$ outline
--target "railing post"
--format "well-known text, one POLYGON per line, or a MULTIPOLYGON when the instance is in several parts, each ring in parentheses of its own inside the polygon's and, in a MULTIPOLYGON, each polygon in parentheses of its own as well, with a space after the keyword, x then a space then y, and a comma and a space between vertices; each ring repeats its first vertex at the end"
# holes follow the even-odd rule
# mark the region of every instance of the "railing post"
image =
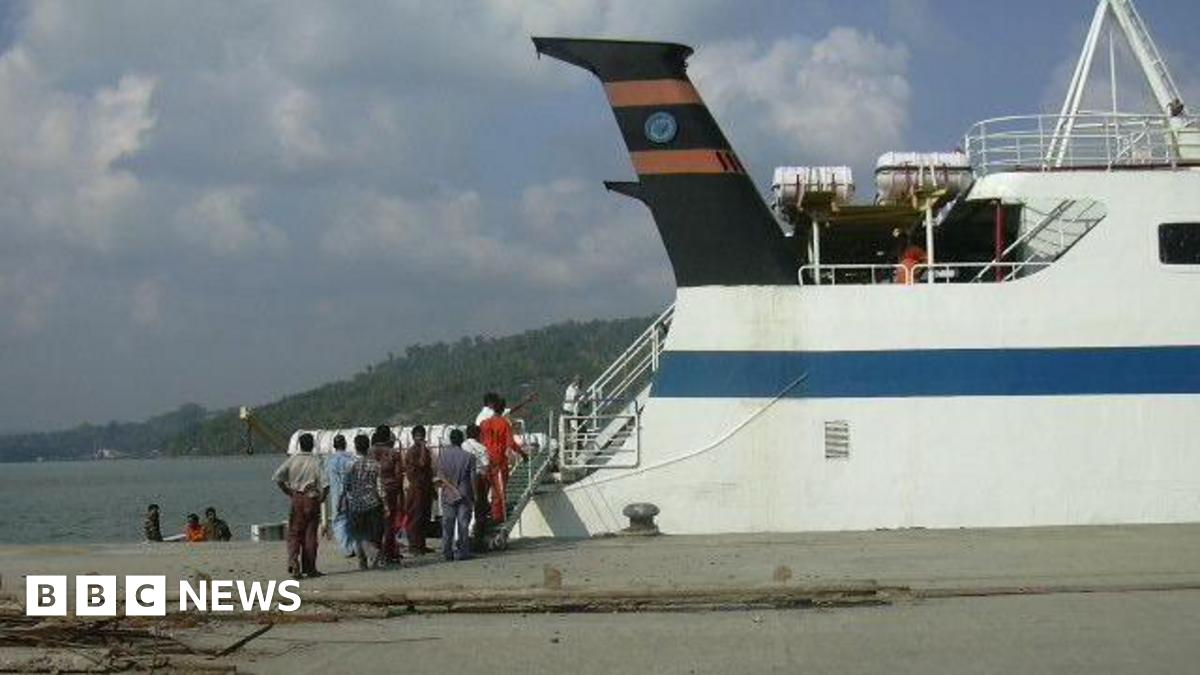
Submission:
POLYGON ((658 323, 656 322, 652 335, 651 346, 651 371, 656 372, 658 368, 659 344, 659 336, 658 323))
POLYGON ((981 166, 986 168, 988 165, 988 149, 986 129, 986 122, 981 122, 979 125, 979 140, 981 159, 981 166))
POLYGON ((1112 141, 1118 134, 1118 119, 1114 116, 1109 118, 1109 123, 1103 126, 1110 128, 1105 133, 1106 161, 1107 169, 1111 170, 1114 163, 1114 156, 1112 148, 1112 141))
POLYGON ((814 278, 814 285, 820 285, 820 261, 821 257, 820 244, 820 228, 818 222, 814 219, 811 225, 812 240, 813 262, 812 266, 814 278))
MULTIPOLYGON (((1039 139, 1038 150, 1038 156, 1042 158, 1046 157, 1048 151, 1045 144, 1044 123, 1045 118, 1044 115, 1038 115, 1038 135, 1039 139)), ((1044 167, 1044 158, 1043 160, 1043 169, 1044 167)))

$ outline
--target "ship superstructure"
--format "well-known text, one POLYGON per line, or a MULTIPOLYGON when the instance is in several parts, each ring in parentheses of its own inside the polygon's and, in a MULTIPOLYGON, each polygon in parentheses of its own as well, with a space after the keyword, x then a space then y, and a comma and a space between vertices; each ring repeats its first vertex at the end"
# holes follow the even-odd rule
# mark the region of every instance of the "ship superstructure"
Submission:
POLYGON ((957 152, 891 153, 880 158, 873 203, 855 204, 850 170, 840 167, 780 167, 767 203, 686 75, 687 46, 661 43, 535 38, 536 51, 583 68, 602 81, 638 179, 606 184, 610 189, 644 202, 653 216, 676 275, 677 301, 586 391, 579 414, 560 419, 557 462, 547 462, 529 489, 532 506, 520 512, 520 534, 576 536, 621 529, 625 504, 653 502, 663 531, 681 533, 1189 521, 1200 518, 1200 457, 1195 440, 1200 394, 1200 135, 1141 19, 1129 0, 1101 0, 1061 113, 986 120, 970 128, 957 152), (1108 24, 1126 38, 1162 110, 1150 115, 1082 109, 1082 92, 1108 24))

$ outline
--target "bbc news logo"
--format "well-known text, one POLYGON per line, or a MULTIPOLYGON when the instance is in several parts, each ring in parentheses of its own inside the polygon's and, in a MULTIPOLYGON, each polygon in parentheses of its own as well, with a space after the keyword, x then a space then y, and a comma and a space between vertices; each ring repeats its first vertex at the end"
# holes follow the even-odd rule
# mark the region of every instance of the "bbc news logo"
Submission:
MULTIPOLYGON (((258 582, 219 580, 192 582, 181 580, 178 586, 178 611, 218 612, 249 611, 270 611, 293 612, 300 608, 301 600, 298 594, 299 583, 294 580, 258 582)), ((118 577, 110 575, 78 575, 74 577, 73 610, 74 616, 118 616, 118 577)), ((168 610, 167 577, 158 575, 126 575, 124 579, 124 614, 128 616, 165 616, 168 610)), ((26 616, 67 616, 69 602, 68 577, 64 575, 28 575, 26 579, 26 616)))

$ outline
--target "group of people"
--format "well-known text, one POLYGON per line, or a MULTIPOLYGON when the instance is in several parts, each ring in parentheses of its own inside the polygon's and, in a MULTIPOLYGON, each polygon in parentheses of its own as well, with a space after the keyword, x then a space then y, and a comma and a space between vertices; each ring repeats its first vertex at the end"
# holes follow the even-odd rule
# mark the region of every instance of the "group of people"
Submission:
POLYGON ((361 570, 399 562, 403 555, 419 556, 434 552, 426 546, 426 529, 431 523, 434 496, 440 504, 442 556, 447 560, 465 560, 480 548, 489 525, 506 520, 506 489, 513 457, 526 455, 514 435, 503 397, 488 392, 476 421, 464 429, 452 428, 435 458, 422 425, 411 428, 411 444, 402 448, 390 427, 381 424, 371 435, 357 434, 348 442, 343 434, 333 437, 333 451, 324 462, 314 451, 314 436, 306 433, 298 437, 298 452, 287 459, 274 474, 273 480, 290 501, 287 542, 288 571, 294 578, 322 576, 316 567, 319 533, 333 538, 345 556, 356 557, 361 570), (401 538, 408 543, 402 552, 401 538))
MULTIPOLYGON (((188 542, 229 541, 233 536, 227 523, 217 516, 215 507, 208 507, 205 511, 205 518, 203 523, 197 514, 191 513, 187 515, 182 539, 188 542)), ((160 524, 160 508, 158 504, 150 504, 145 515, 143 527, 143 533, 146 540, 153 542, 164 542, 160 524)))

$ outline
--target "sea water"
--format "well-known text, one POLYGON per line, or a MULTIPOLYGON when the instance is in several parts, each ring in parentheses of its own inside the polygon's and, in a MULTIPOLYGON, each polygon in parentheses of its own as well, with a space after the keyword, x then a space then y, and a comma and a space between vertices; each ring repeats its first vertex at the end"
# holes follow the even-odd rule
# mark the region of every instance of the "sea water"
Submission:
POLYGON ((0 544, 86 542, 129 542, 143 539, 143 519, 148 503, 159 503, 161 529, 164 536, 181 533, 188 513, 197 513, 202 519, 205 508, 212 506, 229 525, 235 539, 248 540, 250 524, 283 521, 287 518, 288 500, 269 479, 283 459, 282 454, 220 457, 25 463, 0 463, 0 544))

